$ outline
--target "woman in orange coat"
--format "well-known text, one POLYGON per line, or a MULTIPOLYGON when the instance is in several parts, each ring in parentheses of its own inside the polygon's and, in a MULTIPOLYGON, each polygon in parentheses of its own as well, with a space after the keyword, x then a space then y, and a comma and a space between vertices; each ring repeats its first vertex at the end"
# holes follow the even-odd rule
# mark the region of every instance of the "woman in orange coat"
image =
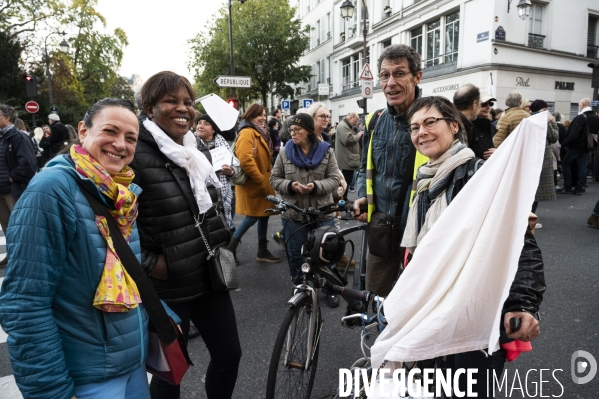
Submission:
POLYGON ((267 246, 267 234, 269 215, 264 213, 265 209, 270 208, 272 204, 266 200, 266 196, 276 194, 270 184, 270 179, 272 167, 271 162, 273 147, 268 128, 265 123, 266 119, 266 108, 259 104, 252 104, 243 115, 235 147, 235 155, 239 159, 241 167, 248 177, 247 181, 242 185, 236 185, 236 214, 247 215, 236 230, 227 248, 235 254, 236 263, 240 264, 236 256, 236 249, 242 236, 257 222, 258 226, 258 249, 256 260, 260 262, 280 262, 279 258, 270 253, 267 246))

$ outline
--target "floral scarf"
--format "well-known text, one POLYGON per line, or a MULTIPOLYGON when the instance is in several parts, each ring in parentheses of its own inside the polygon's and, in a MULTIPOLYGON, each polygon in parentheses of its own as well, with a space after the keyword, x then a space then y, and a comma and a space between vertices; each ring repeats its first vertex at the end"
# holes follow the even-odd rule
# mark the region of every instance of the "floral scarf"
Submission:
POLYGON ((252 126, 259 132, 266 142, 269 149, 271 155, 273 152, 273 145, 268 128, 267 126, 263 125, 259 125, 251 123, 251 127, 252 126))
MULTIPOLYGON (((127 166, 119 173, 110 173, 95 160, 79 144, 71 147, 70 154, 75 164, 75 168, 80 175, 93 181, 101 193, 111 199, 114 204, 114 210, 109 210, 124 238, 129 242, 138 212, 138 203, 137 198, 128 188, 134 177, 133 170, 127 166)), ((93 306, 105 312, 126 312, 138 306, 141 300, 137 286, 125 269, 115 249, 105 217, 95 215, 95 222, 101 234, 107 243, 106 258, 102 275, 94 297, 93 306)))

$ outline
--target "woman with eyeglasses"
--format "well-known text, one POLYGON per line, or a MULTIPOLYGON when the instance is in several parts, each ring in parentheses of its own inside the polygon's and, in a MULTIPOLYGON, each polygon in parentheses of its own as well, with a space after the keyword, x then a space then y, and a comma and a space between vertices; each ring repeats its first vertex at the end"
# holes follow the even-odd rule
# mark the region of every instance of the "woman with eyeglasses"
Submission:
MULTIPOLYGON (((460 121, 460 112, 445 97, 433 96, 416 100, 407 112, 412 142, 418 151, 430 159, 417 170, 417 189, 409 215, 401 245, 413 253, 418 250, 418 245, 458 194, 480 167, 484 161, 476 157, 473 151, 464 144, 464 129, 460 121)), ((503 308, 500 324, 501 344, 516 340, 530 342, 540 335, 539 323, 536 317, 545 289, 543 263, 540 250, 529 227, 523 238, 524 245, 518 263, 518 269, 503 308), (509 320, 514 317, 521 320, 519 331, 511 331, 509 320)), ((473 391, 478 393, 478 397, 489 397, 486 376, 492 375, 491 370, 495 370, 495 375, 501 375, 505 363, 506 351, 501 348, 495 352, 490 348, 493 355, 489 356, 481 350, 454 354, 446 357, 446 365, 449 369, 464 368, 478 368, 481 376, 473 386, 473 391)), ((459 378, 459 390, 466 390, 466 378, 459 378)), ((492 267, 492 259, 484 262, 479 267, 492 267)))
MULTIPOLYGON (((297 114, 291 117, 289 130, 292 138, 286 145, 275 162, 270 180, 272 187, 281 195, 283 199, 303 209, 309 207, 318 208, 333 202, 333 194, 339 186, 339 171, 335 155, 329 143, 318 139, 315 132, 313 119, 307 114, 297 114)), ((289 209, 282 217, 282 221, 290 272, 292 280, 302 276, 301 267, 305 260, 301 253, 302 245, 307 241, 308 232, 317 226, 303 226, 303 219, 301 214, 289 209)), ((329 226, 334 226, 335 222, 334 213, 320 218, 320 225, 329 226)), ((336 307, 340 303, 335 295, 327 295, 327 306, 336 307)))
POLYGON ((328 142, 326 143, 333 144, 330 135, 326 132, 331 120, 331 116, 329 111, 325 104, 321 102, 315 102, 308 108, 307 112, 312 118, 314 122, 314 132, 318 140, 328 142))

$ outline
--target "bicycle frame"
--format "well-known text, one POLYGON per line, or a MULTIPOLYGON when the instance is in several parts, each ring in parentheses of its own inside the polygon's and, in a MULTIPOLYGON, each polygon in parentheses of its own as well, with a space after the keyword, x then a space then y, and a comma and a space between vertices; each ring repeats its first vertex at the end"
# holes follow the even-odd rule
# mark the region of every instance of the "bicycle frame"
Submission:
MULTIPOLYGON (((318 330, 318 337, 316 337, 318 324, 318 316, 320 312, 319 304, 317 299, 319 288, 313 288, 304 282, 303 284, 296 286, 295 293, 286 304, 295 307, 305 297, 309 295, 312 302, 312 312, 310 316, 310 325, 308 333, 307 352, 307 359, 304 367, 307 371, 311 365, 313 352, 318 342, 320 335, 318 330)), ((295 324, 296 321, 294 319, 288 332, 285 359, 285 364, 289 363, 288 362, 289 351, 294 340, 295 324)))

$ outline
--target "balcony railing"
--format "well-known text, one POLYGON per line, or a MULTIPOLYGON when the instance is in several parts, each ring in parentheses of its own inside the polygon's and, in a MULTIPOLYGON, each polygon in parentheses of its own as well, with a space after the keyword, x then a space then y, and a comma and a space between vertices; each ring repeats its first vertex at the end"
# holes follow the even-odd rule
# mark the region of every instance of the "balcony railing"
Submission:
POLYGON ((529 47, 543 49, 544 47, 544 40, 545 36, 536 34, 529 33, 528 44, 529 47))
POLYGON ((597 46, 587 45, 587 56, 588 58, 592 58, 599 59, 599 46, 597 46))
POLYGON ((348 90, 359 86, 359 80, 353 81, 350 82, 348 78, 343 78, 344 83, 342 85, 342 91, 348 90))

